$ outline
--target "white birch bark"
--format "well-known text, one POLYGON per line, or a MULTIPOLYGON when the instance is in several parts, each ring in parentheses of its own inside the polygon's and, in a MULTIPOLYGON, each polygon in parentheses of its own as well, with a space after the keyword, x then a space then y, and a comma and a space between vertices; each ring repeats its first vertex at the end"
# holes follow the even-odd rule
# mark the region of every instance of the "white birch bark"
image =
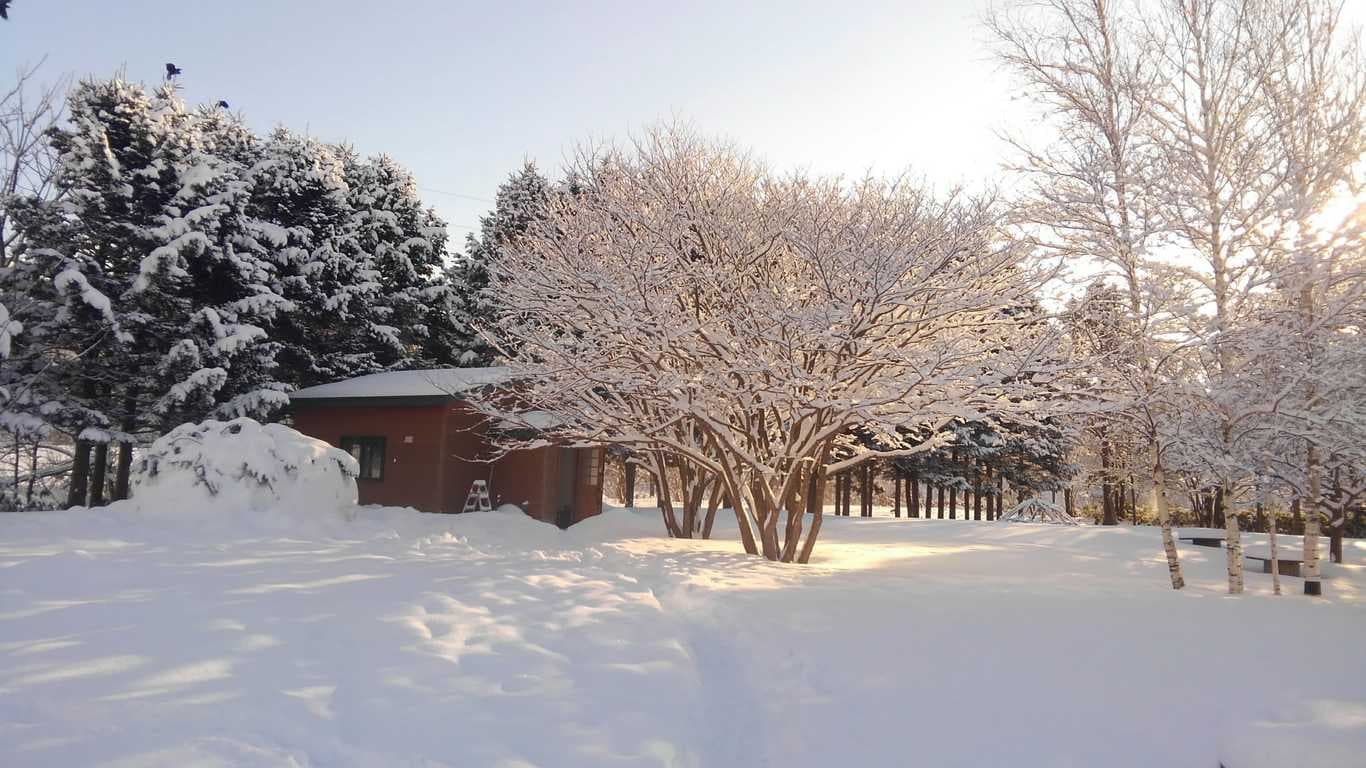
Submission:
POLYGON ((1225 509, 1225 520, 1228 587, 1229 594, 1242 594, 1244 590, 1243 553, 1237 514, 1231 510, 1225 509))
POLYGON ((1304 526, 1302 575, 1304 582, 1304 595, 1319 596, 1322 592, 1318 553, 1320 520, 1320 493, 1319 460, 1316 446, 1310 441, 1306 451, 1307 495, 1303 502, 1304 508, 1304 526))
POLYGON ((1274 510, 1268 508, 1269 530, 1270 567, 1273 587, 1273 594, 1278 595, 1282 594, 1281 586, 1277 537, 1277 527, 1276 514, 1274 510))
POLYGON ((1165 490, 1165 475, 1159 455, 1154 462, 1152 477, 1155 507, 1157 512, 1168 569, 1173 589, 1181 590, 1185 585, 1178 552, 1173 535, 1169 508, 1165 490))

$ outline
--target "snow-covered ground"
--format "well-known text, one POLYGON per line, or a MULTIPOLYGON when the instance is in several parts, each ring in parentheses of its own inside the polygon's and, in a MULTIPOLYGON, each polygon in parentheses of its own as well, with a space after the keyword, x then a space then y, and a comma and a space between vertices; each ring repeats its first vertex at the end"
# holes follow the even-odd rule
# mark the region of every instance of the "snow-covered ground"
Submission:
MULTIPOLYGON (((246 518, 153 520, 124 504, 104 511, 0 514, 0 764, 7 766, 764 766, 1215 766, 1220 756, 1255 760, 1289 744, 1274 721, 1317 712, 1312 739, 1357 760, 1366 718, 1366 565, 1329 566, 1325 600, 1301 598, 1298 579, 1286 578, 1287 597, 1271 598, 1269 577, 1249 571, 1247 596, 1224 596, 1222 551, 1183 546, 1189 589, 1171 592, 1155 530, 827 517, 815 564, 806 567, 772 565, 742 555, 727 528, 712 542, 667 541, 655 512, 615 510, 563 532, 511 512, 434 517, 400 509, 362 508, 353 522, 339 516, 255 526, 246 518)), ((1349 542, 1348 562, 1366 562, 1364 542, 1349 542)))

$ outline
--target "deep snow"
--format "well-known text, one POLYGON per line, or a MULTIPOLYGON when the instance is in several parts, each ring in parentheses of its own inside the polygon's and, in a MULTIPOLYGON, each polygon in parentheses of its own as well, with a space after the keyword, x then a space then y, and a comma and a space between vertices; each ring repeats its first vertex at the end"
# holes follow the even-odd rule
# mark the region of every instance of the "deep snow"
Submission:
MULTIPOLYGON (((1326 598, 1270 597, 1270 577, 1248 571, 1248 596, 1224 596, 1222 551, 1182 546, 1189 589, 1170 591, 1156 530, 827 517, 813 566, 778 566, 741 555, 727 528, 713 542, 664 540, 656 513, 615 510, 563 532, 508 511, 443 517, 390 508, 363 507, 355 518, 303 515, 290 530, 236 516, 167 522, 121 504, 105 510, 0 515, 0 764, 8 766, 597 766, 1215 766, 1220 756, 1251 760, 1271 753, 1258 739, 1288 746, 1273 723, 1317 711, 1315 742, 1360 758, 1366 662, 1359 645, 1366 629, 1366 566, 1327 566, 1326 598)), ((1349 542, 1348 562, 1366 561, 1363 542, 1349 542)))

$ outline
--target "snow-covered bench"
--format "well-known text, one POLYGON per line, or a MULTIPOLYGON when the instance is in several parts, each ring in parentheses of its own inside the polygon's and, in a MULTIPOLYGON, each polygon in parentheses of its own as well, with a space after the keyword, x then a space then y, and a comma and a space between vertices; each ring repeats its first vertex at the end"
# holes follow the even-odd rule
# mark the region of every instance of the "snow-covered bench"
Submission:
MULTIPOLYGON (((1295 576, 1301 575, 1301 569, 1303 562, 1303 550, 1302 539, 1297 536, 1285 537, 1278 549, 1279 571, 1280 575, 1295 576)), ((1245 557, 1249 560, 1261 563, 1263 573, 1271 573, 1269 546, 1264 545, 1255 545, 1244 550, 1245 557)), ((1324 543, 1321 538, 1318 555, 1320 562, 1326 561, 1328 553, 1324 543)))
POLYGON ((1214 528, 1191 528, 1189 529, 1180 529, 1178 535, 1179 541, 1188 541, 1196 546, 1213 547, 1222 547, 1226 538, 1226 530, 1214 528))
MULTIPOLYGON (((1301 552, 1296 551, 1285 553, 1278 552, 1279 575, 1300 577, 1300 569, 1303 561, 1301 552)), ((1269 552, 1260 551, 1255 553, 1245 553, 1246 559, 1256 562, 1260 562, 1262 567, 1261 573, 1270 574, 1272 561, 1269 552)))

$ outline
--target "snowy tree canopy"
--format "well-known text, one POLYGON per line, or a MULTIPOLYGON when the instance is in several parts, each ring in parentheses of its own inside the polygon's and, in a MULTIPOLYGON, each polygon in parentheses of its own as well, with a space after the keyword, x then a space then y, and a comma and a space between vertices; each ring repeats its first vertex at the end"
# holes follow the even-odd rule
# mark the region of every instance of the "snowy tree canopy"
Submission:
POLYGON ((675 128, 664 128, 625 148, 585 154, 570 171, 575 194, 556 196, 548 215, 507 248, 490 271, 489 290, 503 301, 490 336, 521 381, 516 398, 553 415, 562 435, 625 445, 647 454, 684 460, 721 482, 735 503, 745 548, 775 560, 806 561, 820 520, 803 540, 803 510, 782 508, 792 488, 817 476, 836 440, 856 425, 871 432, 882 447, 827 466, 832 472, 871 456, 913 455, 951 440, 945 427, 955 420, 1006 414, 1019 424, 1039 422, 1066 370, 1052 357, 1057 335, 1047 323, 1020 323, 1011 318, 1047 276, 1028 267, 1023 251, 998 238, 992 203, 959 194, 937 197, 906 179, 853 181, 776 175, 746 154, 675 128))

